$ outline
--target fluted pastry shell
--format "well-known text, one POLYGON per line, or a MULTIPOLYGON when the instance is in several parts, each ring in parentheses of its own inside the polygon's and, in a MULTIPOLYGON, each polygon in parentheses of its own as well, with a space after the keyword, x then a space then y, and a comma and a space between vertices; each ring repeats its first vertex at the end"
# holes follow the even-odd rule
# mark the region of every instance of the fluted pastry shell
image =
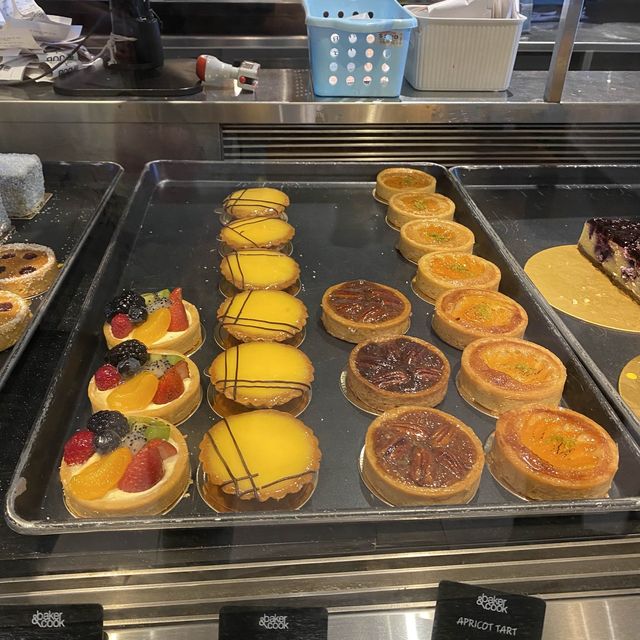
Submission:
POLYGON ((426 172, 411 168, 397 167, 391 167, 383 170, 377 174, 376 181, 376 196, 383 200, 388 202, 393 195, 406 191, 415 191, 427 193, 431 193, 435 192, 436 184, 436 179, 426 172))
POLYGON ((15 344, 23 334, 27 327, 32 317, 28 302, 18 295, 9 291, 0 290, 0 352, 9 348, 15 344))
POLYGON ((236 190, 224 199, 223 204, 224 211, 233 218, 248 218, 260 216, 280 216, 285 210, 290 203, 289 197, 283 192, 277 189, 270 187, 254 187, 236 190))
POLYGON ((290 257, 276 251, 270 250, 257 249, 255 250, 244 250, 233 252, 223 257, 220 266, 221 275, 238 290, 284 290, 291 286, 299 279, 300 269, 296 261, 290 257))
POLYGON ((425 219, 444 220, 453 220, 456 205, 447 197, 438 193, 427 193, 423 191, 404 191, 394 195, 388 200, 387 219, 390 224, 398 229, 404 224, 412 221, 425 219))
POLYGON ((0 289, 10 291, 25 298, 36 296, 48 290, 52 285, 58 274, 58 269, 55 255, 52 249, 43 245, 22 243, 0 244, 0 267, 5 267, 0 274, 0 289), (20 257, 26 253, 35 253, 38 257, 27 261, 20 257), (31 267, 36 270, 21 275, 17 270, 24 267, 31 267))
POLYGON ((472 253, 475 240, 474 234, 466 227, 455 222, 444 220, 434 220, 425 219, 408 222, 401 227, 397 247, 400 252, 406 259, 417 263, 422 256, 432 253, 445 252, 472 253))
POLYGON ((224 245, 232 250, 251 249, 271 249, 278 250, 291 241, 295 234, 295 228, 281 218, 259 216, 247 219, 244 218, 233 220, 221 228, 220 240, 224 245))

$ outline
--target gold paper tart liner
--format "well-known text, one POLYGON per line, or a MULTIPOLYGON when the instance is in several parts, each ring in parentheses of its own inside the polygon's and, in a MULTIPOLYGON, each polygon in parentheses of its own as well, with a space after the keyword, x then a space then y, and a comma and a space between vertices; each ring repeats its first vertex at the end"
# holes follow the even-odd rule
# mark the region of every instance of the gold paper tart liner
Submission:
MULTIPOLYGON (((219 290, 222 295, 228 298, 242 292, 243 290, 236 287, 230 282, 221 276, 219 284, 219 290)), ((283 289, 273 289, 276 290, 281 290, 293 296, 297 296, 301 290, 302 286, 299 277, 293 284, 283 289)), ((264 290, 270 290, 269 288, 264 290)))
POLYGON ((11 219, 18 220, 30 220, 34 218, 40 212, 53 196, 53 194, 46 192, 41 199, 30 211, 23 215, 17 216, 10 216, 11 219))
POLYGON ((633 413, 640 419, 640 355, 635 357, 625 365, 619 377, 618 384, 618 389, 621 396, 633 413))
MULTIPOLYGON (((293 242, 287 242, 281 245, 276 245, 269 247, 272 250, 274 250, 287 256, 291 256, 293 252, 293 242)), ((230 247, 223 242, 219 240, 218 245, 218 251, 220 256, 224 257, 233 253, 236 249, 230 247)))
MULTIPOLYGON (((248 412, 255 410, 255 407, 249 406, 236 402, 217 392, 214 386, 210 383, 207 388, 207 401, 210 407, 219 417, 223 418, 248 412)), ((284 413, 297 417, 303 413, 310 404, 312 396, 312 390, 307 390, 300 396, 280 405, 275 405, 273 408, 284 413)))
MULTIPOLYGON (((213 336, 216 343, 223 349, 234 347, 244 342, 232 336, 219 322, 215 327, 213 336)), ((279 342, 296 347, 298 347, 303 343, 306 336, 306 327, 303 327, 296 335, 288 339, 279 342)))

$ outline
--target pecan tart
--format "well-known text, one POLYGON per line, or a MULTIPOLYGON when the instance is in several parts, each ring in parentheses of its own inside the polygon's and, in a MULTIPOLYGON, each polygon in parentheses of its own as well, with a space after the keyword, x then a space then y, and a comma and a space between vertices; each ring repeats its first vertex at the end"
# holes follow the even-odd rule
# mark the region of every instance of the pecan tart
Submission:
POLYGON ((475 240, 474 234, 466 227, 455 222, 450 221, 432 220, 427 219, 408 222, 401 227, 397 248, 406 259, 416 263, 423 255, 440 252, 472 253, 475 240))
POLYGON ((366 483, 384 500, 396 506, 410 506, 440 504, 462 504, 470 501, 477 491, 484 464, 484 455, 482 445, 473 430, 453 416, 435 409, 404 406, 389 410, 373 421, 366 434, 362 471, 366 483))
POLYGON ((477 404, 496 416, 512 409, 534 402, 555 407, 560 403, 566 378, 566 369, 558 357, 542 346, 518 338, 492 337, 472 341, 463 351, 458 382, 458 388, 462 396, 473 404, 477 404))
POLYGON ((387 168, 377 174, 376 181, 376 197, 387 202, 395 194, 408 191, 412 191, 426 193, 431 193, 435 192, 436 184, 436 179, 428 173, 416 169, 396 167, 394 168, 387 168))
POLYGON ((13 243, 0 245, 0 290, 7 290, 26 298, 35 296, 44 292, 51 287, 58 273, 56 258, 53 251, 48 247, 36 244, 13 243))
POLYGON ((397 335, 373 338, 359 343, 352 351, 349 358, 346 379, 346 383, 351 392, 363 403, 374 410, 382 412, 394 407, 405 405, 432 407, 440 403, 445 398, 450 372, 450 366, 444 354, 432 344, 417 338, 397 335))
POLYGON ((408 299, 396 289, 380 284, 364 280, 352 280, 335 285, 326 290, 322 299, 322 321, 327 332, 338 338, 349 342, 356 343, 371 337, 404 333, 410 328, 411 305, 408 299))
POLYGON ((503 413, 498 420, 491 449, 487 457, 487 463, 494 477, 517 494, 531 500, 567 500, 606 497, 618 467, 618 447, 606 430, 586 416, 568 409, 538 405, 529 405, 503 413))
POLYGON ((32 317, 28 302, 21 297, 11 292, 0 290, 0 352, 14 345, 20 338, 26 329, 32 317))
POLYGON ((389 200, 387 212, 387 219, 390 224, 398 229, 404 224, 411 221, 427 219, 452 220, 454 216, 455 206, 452 200, 442 194, 409 191, 395 194, 389 200))

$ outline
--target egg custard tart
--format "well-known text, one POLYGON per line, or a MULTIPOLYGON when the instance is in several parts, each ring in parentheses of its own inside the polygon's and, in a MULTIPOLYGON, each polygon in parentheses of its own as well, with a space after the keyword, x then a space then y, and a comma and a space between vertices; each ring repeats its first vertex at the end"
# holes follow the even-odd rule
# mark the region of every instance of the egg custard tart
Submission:
POLYGON ((401 292, 388 286, 364 280, 352 280, 335 285, 326 290, 322 299, 322 322, 327 332, 338 338, 349 342, 356 343, 368 338, 379 336, 401 334, 409 330, 411 315, 411 303, 401 292))
POLYGON ((279 251, 294 237, 295 229, 283 219, 261 216, 248 219, 241 219, 233 220, 222 228, 219 237, 223 253, 244 249, 271 249, 279 251))
POLYGON ((301 351, 292 346, 279 343, 249 342, 225 350, 214 359, 209 369, 211 382, 217 392, 234 401, 246 406, 268 408, 284 404, 303 395, 310 390, 314 375, 314 368, 308 357, 301 351))
POLYGON ((472 429, 453 416, 435 409, 403 406, 386 412, 373 421, 367 430, 362 469, 362 474, 367 485, 384 500, 396 506, 411 506, 441 504, 461 504, 469 502, 477 491, 484 464, 483 446, 472 429))
POLYGON ((281 217, 287 207, 290 203, 289 197, 284 193, 277 189, 269 187, 259 187, 255 188, 246 188, 238 190, 227 196, 223 202, 224 211, 232 218, 249 218, 261 216, 281 217))
POLYGON ((36 244, 15 243, 0 245, 0 290, 7 290, 26 298, 38 295, 48 290, 52 285, 58 274, 58 270, 55 253, 48 247, 36 244))
POLYGON ((466 227, 455 222, 435 220, 418 220, 404 224, 401 228, 397 248, 406 259, 416 263, 423 255, 440 252, 472 253, 475 240, 474 234, 466 227))
POLYGON ((431 193, 408 191, 395 194, 389 200, 387 212, 387 220, 390 224, 398 229, 408 222, 427 219, 440 220, 453 220, 455 209, 455 205, 452 200, 443 195, 436 193, 431 193))
POLYGON ((382 412, 394 407, 406 405, 432 407, 440 403, 445 398, 450 372, 450 366, 444 354, 436 346, 417 338, 406 336, 384 336, 363 341, 354 348, 349 357, 346 379, 346 384, 351 392, 364 404, 374 410, 382 412))
POLYGON ((458 388, 462 396, 470 402, 478 405, 494 415, 499 415, 509 410, 531 403, 538 403, 553 406, 559 405, 566 379, 566 369, 557 356, 542 346, 518 338, 492 337, 472 341, 463 351, 458 382, 458 388))
POLYGON ((510 298, 496 291, 469 288, 449 290, 440 295, 436 301, 432 324, 435 333, 445 342, 458 349, 462 349, 471 342, 479 338, 497 336, 523 338, 528 322, 528 316, 523 307, 510 298))
POLYGON ((300 268, 296 261, 290 257, 276 251, 259 249, 261 250, 243 250, 231 253, 223 257, 221 262, 220 271, 225 280, 238 290, 283 290, 295 284, 300 274, 300 268))
POLYGON ((376 181, 376 196, 380 199, 386 202, 395 194, 408 191, 413 191, 425 193, 431 193, 435 192, 436 184, 436 179, 428 173, 416 169, 408 168, 395 167, 385 169, 377 174, 376 181))
POLYGON ((568 500, 606 497, 618 467, 618 447, 606 430, 586 416, 564 408, 535 405, 528 405, 502 414, 498 420, 491 448, 487 456, 487 463, 495 478, 518 495, 531 500, 568 500))
POLYGON ((428 254, 419 259, 417 272, 414 282, 415 290, 427 299, 435 302, 438 296, 447 290, 471 287, 498 291, 501 275, 500 271, 496 265, 480 257, 466 253, 450 252, 428 254))
POLYGON ((21 297, 11 292, 0 290, 0 352, 5 350, 11 347, 20 339, 27 327, 32 317, 28 302, 21 297))
POLYGON ((301 421, 287 414, 273 410, 258 410, 228 417, 213 425, 201 440, 199 457, 205 476, 204 495, 220 492, 244 501, 255 501, 261 503, 271 500, 280 500, 304 490, 315 484, 320 465, 321 453, 317 439, 312 430, 301 421))

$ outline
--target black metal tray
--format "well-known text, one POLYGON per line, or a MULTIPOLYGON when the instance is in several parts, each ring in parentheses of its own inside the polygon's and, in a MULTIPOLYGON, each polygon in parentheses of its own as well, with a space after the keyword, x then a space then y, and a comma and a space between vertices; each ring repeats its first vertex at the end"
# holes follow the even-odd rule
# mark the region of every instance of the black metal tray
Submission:
POLYGON ((0 388, 2 387, 45 313, 84 244, 124 170, 120 165, 109 162, 43 162, 45 191, 53 196, 32 220, 12 220, 15 230, 7 242, 24 242, 41 244, 52 247, 61 266, 56 282, 48 291, 30 300, 30 306, 33 317, 26 331, 14 346, 0 353, 0 388))
MULTIPOLYGON (((459 367, 460 352, 442 343, 430 330, 431 306, 414 296, 409 285, 416 267, 402 259, 394 248, 398 233, 384 223, 385 207, 372 198, 375 176, 386 164, 244 163, 155 161, 147 166, 95 279, 44 406, 21 457, 7 496, 6 515, 11 528, 30 534, 115 529, 216 527, 239 524, 342 522, 599 512, 640 509, 640 451, 543 309, 533 287, 510 267, 508 254, 485 233, 445 169, 437 165, 416 164, 436 175, 439 190, 457 202, 457 219, 476 233, 476 253, 495 262, 504 271, 501 290, 523 304, 531 317, 527 337, 553 350, 567 366, 568 376, 564 399, 567 405, 590 416, 606 427, 620 447, 620 467, 609 499, 538 503, 521 501, 500 487, 485 469, 477 495, 469 505, 410 508, 389 508, 373 497, 360 481, 358 458, 372 417, 351 405, 340 392, 339 379, 353 345, 332 338, 320 327, 319 308, 322 293, 331 284, 354 278, 366 278, 395 286, 408 295, 414 307, 410 334, 435 342, 447 355, 453 368, 449 391, 440 408, 455 415, 474 428, 483 442, 490 436, 496 422, 465 404, 455 388, 454 379, 459 367), (298 512, 215 513, 202 501, 195 487, 169 514, 156 517, 84 520, 72 518, 65 509, 57 473, 63 442, 90 414, 85 385, 106 352, 101 333, 103 305, 124 285, 147 289, 182 285, 185 296, 200 309, 208 340, 193 358, 203 372, 219 350, 213 339, 216 309, 220 301, 216 235, 221 227, 214 210, 237 187, 263 182, 283 189, 290 195, 289 219, 296 228, 293 257, 301 263, 302 298, 310 312, 306 338, 301 347, 315 364, 316 373, 311 404, 301 417, 317 433, 323 453, 318 485, 312 499, 298 512)), ((180 427, 187 437, 195 471, 199 441, 216 418, 205 401, 195 415, 180 427)))
MULTIPOLYGON (((571 165, 521 166, 456 166, 452 172, 470 198, 480 223, 488 229, 492 228, 516 260, 518 272, 530 257, 542 250, 556 245, 577 244, 584 222, 591 217, 640 217, 640 165, 571 165)), ((619 395, 616 386, 620 372, 629 360, 640 353, 640 334, 608 329, 585 322, 553 309, 544 301, 547 313, 553 320, 635 435, 640 439, 640 422, 619 395)))

